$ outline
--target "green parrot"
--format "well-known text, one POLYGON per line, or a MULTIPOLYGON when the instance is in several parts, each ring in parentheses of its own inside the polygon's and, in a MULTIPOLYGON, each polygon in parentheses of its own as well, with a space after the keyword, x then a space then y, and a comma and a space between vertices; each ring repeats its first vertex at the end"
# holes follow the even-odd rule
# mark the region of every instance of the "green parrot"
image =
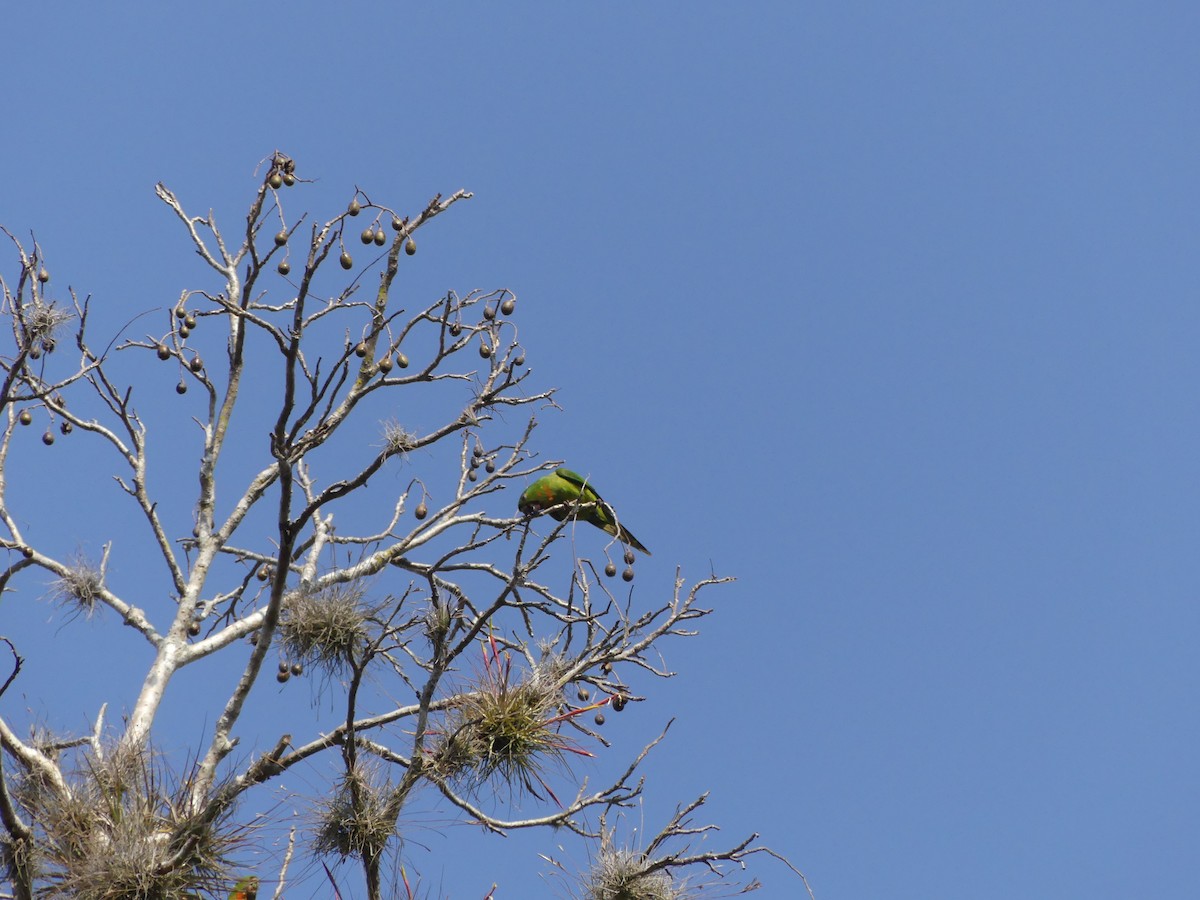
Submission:
POLYGON ((562 521, 568 517, 588 522, 647 555, 651 555, 649 550, 619 523, 612 508, 584 478, 575 472, 566 468, 559 468, 553 473, 540 478, 526 489, 518 501, 518 510, 528 516, 548 512, 557 521, 562 521))
POLYGON ((258 891, 259 881, 258 876, 249 876, 240 879, 235 885, 230 895, 230 900, 256 900, 258 891))

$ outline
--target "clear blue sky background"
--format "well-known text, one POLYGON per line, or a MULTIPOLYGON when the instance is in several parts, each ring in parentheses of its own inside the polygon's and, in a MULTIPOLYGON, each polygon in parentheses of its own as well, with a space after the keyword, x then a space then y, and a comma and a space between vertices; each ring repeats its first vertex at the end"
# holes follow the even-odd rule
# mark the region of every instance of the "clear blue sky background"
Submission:
MULTIPOLYGON (((335 215, 356 184, 405 211, 462 186, 477 194, 422 233, 413 290, 509 286, 520 296, 518 322, 539 385, 560 387, 562 413, 543 417, 537 447, 591 474, 655 554, 639 566, 636 601, 660 600, 675 575, 736 574, 698 638, 668 647, 678 680, 658 686, 612 732, 622 753, 677 715, 669 741, 649 765, 648 830, 673 803, 712 790, 705 812, 729 841, 754 830, 807 873, 818 898, 1193 897, 1200 822, 1197 764, 1200 311, 1196 260, 1200 226, 1200 7, 1186 3, 1009 3, 346 4, 26 4, 5 13, 7 107, 0 222, 42 241, 59 282, 92 293, 117 322, 170 302, 204 276, 176 222, 150 190, 162 178, 198 213, 210 206, 231 225, 251 198, 256 163, 278 147, 298 160, 315 211, 335 215)), ((554 895, 537 877, 548 842, 483 840, 433 814, 406 847, 406 862, 454 897, 554 895)), ((48 626, 32 585, 0 604, 0 631, 20 629, 28 657, 94 628, 109 652, 136 641, 116 625, 48 626)), ((81 728, 97 709, 36 700, 81 681, 69 660, 20 685, 29 706, 63 727, 81 728)), ((57 517, 68 546, 112 489, 99 478, 57 517)), ((797 897, 801 886, 768 859, 756 868, 765 897, 797 897)), ((194 743, 206 719, 177 719, 178 744, 194 743)), ((313 881, 288 896, 327 896, 313 881)))

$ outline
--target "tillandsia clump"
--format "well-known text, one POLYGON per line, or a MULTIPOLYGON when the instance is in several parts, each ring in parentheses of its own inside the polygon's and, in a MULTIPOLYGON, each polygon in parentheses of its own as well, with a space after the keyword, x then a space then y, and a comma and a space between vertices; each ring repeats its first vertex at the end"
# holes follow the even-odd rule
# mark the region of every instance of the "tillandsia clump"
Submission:
POLYGON ((360 585, 336 585, 320 592, 299 591, 290 595, 284 605, 279 627, 281 644, 290 659, 324 670, 331 676, 345 674, 362 656, 370 640, 372 618, 375 610, 364 601, 364 588, 360 585))
POLYGON ((50 597, 74 614, 89 618, 95 613, 104 585, 104 577, 103 564, 94 563, 81 553, 77 554, 50 584, 49 589, 50 597))
POLYGON ((347 772, 318 810, 316 831, 311 848, 318 854, 365 860, 377 860, 396 831, 396 812, 390 802, 394 794, 394 787, 385 781, 381 782, 363 769, 361 765, 347 772))
POLYGON ((677 884, 669 873, 656 867, 641 854, 627 849, 604 847, 582 878, 583 900, 684 900, 688 897, 687 886, 677 884))
POLYGON ((543 774, 551 766, 566 767, 568 755, 593 756, 559 731, 562 724, 570 718, 605 704, 607 700, 579 709, 566 710, 559 662, 552 657, 525 674, 514 669, 510 652, 500 649, 493 637, 484 647, 484 669, 477 685, 460 693, 445 718, 444 729, 426 764, 428 774, 476 788, 487 782, 519 787, 540 800, 542 791, 558 803, 543 774))
POLYGON ((119 750, 103 757, 90 750, 81 752, 81 766, 61 785, 26 775, 14 784, 13 798, 20 814, 35 824, 31 840, 22 848, 7 847, 6 857, 10 870, 19 865, 40 873, 39 882, 44 886, 38 896, 84 900, 170 900, 199 893, 214 895, 228 890, 230 859, 245 842, 245 829, 233 823, 231 807, 217 812, 194 808, 187 779, 181 781, 151 750, 119 750))

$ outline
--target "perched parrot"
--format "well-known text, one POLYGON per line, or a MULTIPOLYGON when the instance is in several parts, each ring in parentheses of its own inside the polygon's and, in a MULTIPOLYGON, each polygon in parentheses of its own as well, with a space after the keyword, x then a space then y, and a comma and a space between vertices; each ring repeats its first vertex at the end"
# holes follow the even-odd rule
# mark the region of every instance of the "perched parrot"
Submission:
POLYGON ((240 879, 235 885, 230 895, 230 900, 256 900, 258 891, 259 881, 258 876, 248 876, 240 879))
POLYGON ((560 468, 553 473, 540 478, 526 489, 518 501, 518 510, 527 515, 535 515, 547 511, 558 522, 570 517, 588 522, 647 555, 651 552, 619 522, 612 508, 584 478, 572 470, 560 468))

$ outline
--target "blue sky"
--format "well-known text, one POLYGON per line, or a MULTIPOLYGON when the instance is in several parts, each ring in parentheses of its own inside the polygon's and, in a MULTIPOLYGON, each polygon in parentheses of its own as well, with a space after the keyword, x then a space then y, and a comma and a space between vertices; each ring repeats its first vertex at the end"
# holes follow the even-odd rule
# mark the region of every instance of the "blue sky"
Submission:
MULTIPOLYGON (((476 194, 421 233, 413 294, 507 286, 519 295, 519 327, 539 386, 558 386, 562 413, 541 416, 537 448, 591 475, 655 555, 640 565, 634 597, 649 604, 669 590, 675 573, 734 575, 699 637, 668 648, 678 679, 662 685, 613 731, 625 751, 676 715, 670 739, 650 765, 646 828, 674 803, 711 790, 705 811, 729 840, 754 830, 806 872, 818 898, 1191 897, 1199 819, 1197 695, 1200 321, 1197 288, 1200 12, 1193 4, 659 4, 329 5, 303 1, 285 5, 31 5, 7 14, 8 109, 0 224, 41 241, 59 283, 91 293, 114 327, 196 285, 205 273, 151 186, 161 178, 192 208, 234 222, 251 199, 257 162, 279 147, 318 181, 297 204, 333 216, 357 185, 401 210, 463 186, 476 194)), ((406 860, 455 897, 547 895, 533 841, 483 841, 432 813, 406 860)), ((33 585, 0 603, 0 630, 20 629, 26 656, 93 631, 110 648, 130 639, 117 625, 47 626, 33 585)), ((69 661, 20 684, 26 705, 79 729, 96 707, 40 701, 78 686, 69 661)), ((760 862, 763 897, 796 897, 800 889, 780 865, 760 862)), ((94 540, 88 515, 68 511, 57 520, 64 546, 94 540)), ((114 494, 100 478, 49 505, 103 503, 114 494)), ((195 740, 205 718, 172 720, 181 746, 195 740)))

